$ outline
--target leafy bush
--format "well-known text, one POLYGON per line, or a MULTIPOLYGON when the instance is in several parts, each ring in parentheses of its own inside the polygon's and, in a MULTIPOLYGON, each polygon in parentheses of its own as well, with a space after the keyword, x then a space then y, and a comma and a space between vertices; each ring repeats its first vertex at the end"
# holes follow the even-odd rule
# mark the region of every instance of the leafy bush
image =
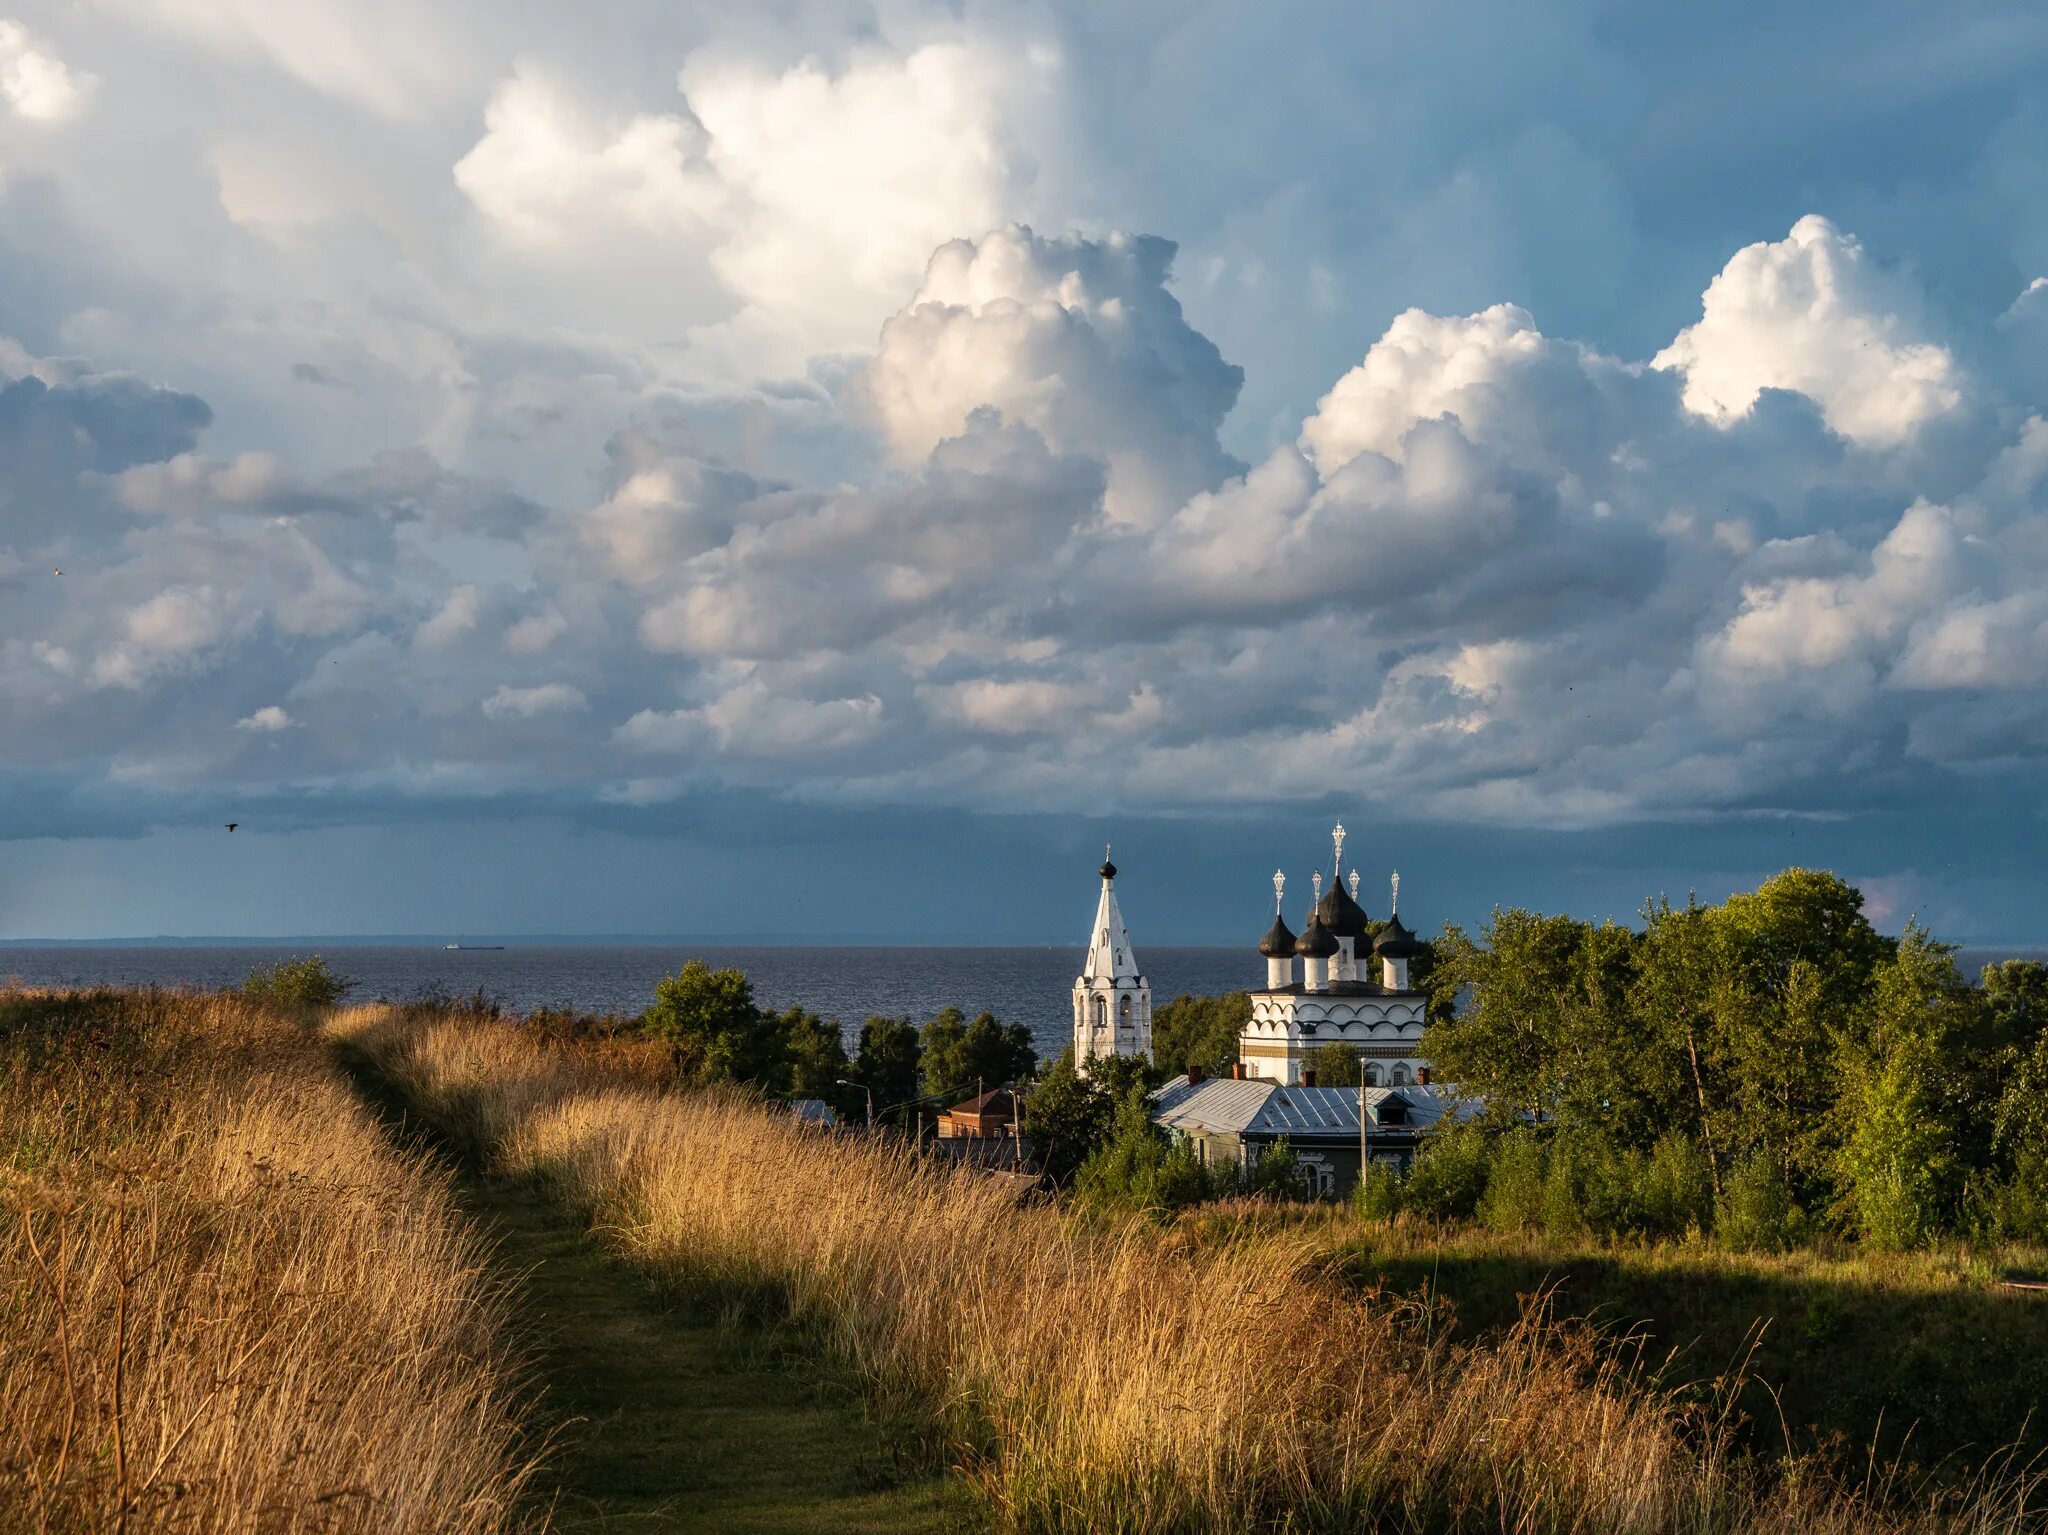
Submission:
POLYGON ((1148 1102, 1141 1091, 1130 1091, 1118 1103, 1108 1139, 1086 1158, 1075 1176, 1076 1200, 1091 1207, 1167 1212, 1209 1199, 1218 1191, 1218 1184, 1187 1142, 1169 1145, 1167 1138, 1151 1121, 1148 1102))
POLYGON ((1993 1242, 2048 1242, 2048 1151, 2036 1148, 2023 1153, 2009 1176, 1983 1176, 1973 1181, 1965 1198, 1970 1231, 1981 1240, 1993 1242))
POLYGON ((1540 1198, 1541 1224, 1545 1235, 1555 1241, 1571 1241, 1583 1235, 1588 1225, 1578 1176, 1571 1155, 1562 1148, 1554 1147, 1548 1160, 1540 1198))
POLYGON ((1367 1167, 1353 1194, 1354 1205, 1358 1214, 1367 1221, 1386 1221, 1398 1214, 1404 1204, 1404 1179, 1398 1170, 1383 1164, 1375 1163, 1367 1167))
POLYGON ((1712 1172, 1707 1159, 1696 1143, 1680 1132, 1669 1131, 1655 1144, 1645 1168, 1640 1202, 1645 1229, 1655 1234, 1680 1237, 1693 1230, 1708 1230, 1713 1220, 1712 1172))
POLYGON ((1714 1228, 1718 1241, 1737 1251, 1779 1252, 1795 1244, 1803 1227, 1802 1215, 1785 1191, 1780 1170, 1767 1153, 1758 1151, 1739 1164, 1725 1184, 1715 1213, 1714 1228))
POLYGON ((1480 1220, 1490 1228, 1504 1232, 1517 1232, 1541 1226, 1543 1217, 1544 1149, 1533 1131, 1518 1128, 1499 1137, 1494 1147, 1486 1188, 1477 1210, 1480 1220))
POLYGON ((1477 1126, 1461 1125, 1437 1133, 1418 1153, 1408 1175, 1402 1195, 1405 1207, 1439 1221, 1471 1218, 1486 1188, 1489 1160, 1486 1133, 1477 1126))
POLYGON ((331 972, 322 956, 314 955, 283 960, 271 966, 252 968, 240 991, 249 1000, 282 1012, 306 1014, 337 1006, 356 983, 331 972))

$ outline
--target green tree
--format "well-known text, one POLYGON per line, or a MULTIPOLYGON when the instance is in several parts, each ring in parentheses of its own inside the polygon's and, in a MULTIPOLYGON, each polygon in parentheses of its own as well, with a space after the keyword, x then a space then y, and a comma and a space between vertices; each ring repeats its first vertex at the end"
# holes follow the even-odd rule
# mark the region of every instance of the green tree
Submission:
POLYGON ((1861 893, 1830 873, 1793 867, 1764 882, 1755 892, 1734 895, 1712 914, 1720 970, 1713 998, 1717 1047, 1732 1080, 1731 1110, 1717 1139, 1728 1157, 1760 1150, 1770 1157, 1794 1202, 1826 1197, 1832 1186, 1840 1123, 1828 1113, 1842 1091, 1838 1060, 1860 1033, 1875 971, 1895 950, 1863 917, 1861 893))
POLYGON ((1325 1087, 1356 1086, 1359 1082, 1363 1052, 1356 1044, 1334 1041, 1317 1046, 1305 1054, 1302 1065, 1305 1071, 1313 1073, 1318 1084, 1325 1087))
POLYGON ((1840 1153, 1844 1200, 1858 1234, 1874 1246, 1895 1251, 1918 1247, 1941 1227, 1945 1188, 1955 1171, 1950 1134, 1934 1112, 1933 1073, 1940 1071, 1941 1058, 1924 1036, 1907 1035, 1892 1040, 1882 1053, 1857 1067, 1849 1084, 1853 1126, 1840 1153))
POLYGON ((884 1120, 915 1116, 911 1101, 919 1095, 920 1048, 917 1029, 908 1019, 872 1016, 863 1024, 850 1077, 860 1082, 872 1099, 878 1115, 884 1120))
POLYGON ((1475 1212, 1487 1186, 1490 1157, 1490 1134, 1479 1124, 1462 1124, 1438 1131, 1425 1142, 1412 1163, 1403 1192, 1404 1206, 1434 1220, 1468 1220, 1475 1212))
POLYGON ((926 1024, 921 1040, 923 1090, 947 1106, 1009 1082, 1021 1081, 1030 1075, 1036 1062, 1027 1027, 1020 1025, 1004 1026, 985 1010, 969 1022, 958 1007, 948 1007, 926 1024))
POLYGON ((1196 1066, 1218 1077, 1227 1073, 1230 1066, 1239 1060, 1240 1035, 1251 1016, 1249 993, 1240 991, 1214 997, 1179 996, 1153 1012, 1153 1057, 1158 1067, 1171 1076, 1196 1066))
POLYGON ((669 1045, 679 1073, 691 1081, 730 1080, 772 1087, 779 1078, 781 1066, 780 1033, 768 1024, 754 1003, 749 977, 737 969, 711 970, 703 961, 692 959, 680 972, 659 982, 654 1003, 641 1015, 642 1030, 669 1045))
POLYGON ((1054 1183, 1065 1185, 1100 1146, 1109 1130, 1115 1105, 1125 1100, 1143 1102, 1142 1093, 1127 1092, 1121 1100, 1112 1098, 1076 1070, 1071 1045, 1048 1067, 1029 1095, 1025 1108, 1026 1130, 1046 1176, 1054 1183))
POLYGON ((850 1067, 844 1048, 842 1032, 836 1021, 824 1019, 799 1007, 789 1008, 774 1021, 781 1038, 782 1078, 772 1089, 788 1096, 821 1098, 836 1105, 843 1113, 852 1108, 838 1082, 847 1077, 850 1067))
POLYGON ((1161 1074, 1145 1057, 1132 1055, 1104 1057, 1092 1062, 1087 1076, 1107 1097, 1111 1103, 1119 1102, 1132 1090, 1147 1094, 1163 1080, 1161 1074))
POLYGON ((1542 1141, 1534 1130, 1521 1126, 1496 1138, 1485 1177, 1484 1192, 1476 1207, 1477 1217, 1489 1228, 1506 1233, 1534 1229, 1542 1224, 1545 1157, 1542 1141))
POLYGON ((1152 1123, 1147 1102, 1133 1091, 1115 1105, 1106 1136, 1080 1164, 1074 1178, 1075 1196, 1082 1204, 1100 1208, 1155 1209, 1169 1208, 1168 1197, 1185 1200, 1190 1191, 1181 1168, 1169 1188, 1164 1179, 1172 1155, 1167 1136, 1152 1123))
POLYGON ((1450 924, 1437 944, 1438 960, 1433 981, 1432 1020, 1422 1048, 1443 1079, 1488 1100, 1495 1110, 1546 1118, 1558 1105, 1586 926, 1566 916, 1547 917, 1518 908, 1496 909, 1477 940, 1450 924))
POLYGON ((1708 1178, 1716 1198, 1720 1193, 1722 1169, 1718 1147, 1734 1111, 1717 1036, 1713 1002, 1720 979, 1720 949, 1711 911, 1689 895, 1685 908, 1674 908, 1662 896, 1644 908, 1645 931, 1639 950, 1630 1006, 1641 1042, 1643 1084, 1663 1122, 1687 1127, 1705 1152, 1708 1178))

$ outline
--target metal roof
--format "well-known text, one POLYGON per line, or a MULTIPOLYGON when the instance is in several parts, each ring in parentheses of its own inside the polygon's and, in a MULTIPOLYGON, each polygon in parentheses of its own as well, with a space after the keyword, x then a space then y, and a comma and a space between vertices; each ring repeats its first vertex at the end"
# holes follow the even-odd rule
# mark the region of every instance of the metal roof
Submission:
MULTIPOLYGON (((1359 1088, 1288 1086, 1267 1079, 1208 1079, 1193 1085, 1179 1075, 1153 1094, 1154 1121, 1165 1128, 1187 1132, 1357 1136, 1359 1129, 1359 1088)), ((1405 1128, 1430 1128, 1461 1103, 1425 1085, 1397 1088, 1367 1087, 1363 1094, 1375 1128, 1379 1125, 1381 1103, 1396 1097, 1407 1106, 1405 1128)))

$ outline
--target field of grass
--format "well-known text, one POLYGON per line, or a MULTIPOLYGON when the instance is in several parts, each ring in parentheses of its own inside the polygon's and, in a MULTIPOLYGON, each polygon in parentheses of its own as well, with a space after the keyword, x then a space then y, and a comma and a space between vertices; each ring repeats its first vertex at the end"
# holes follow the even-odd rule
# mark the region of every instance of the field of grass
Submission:
POLYGON ((792 1321, 865 1383, 876 1413, 917 1429, 915 1451, 963 1470, 997 1525, 1017 1531, 1281 1529, 1584 1531, 2018 1531, 2043 1529, 2039 1481, 2007 1469, 1943 1494, 1882 1478, 1851 1488, 1816 1465, 1738 1453, 1728 1409, 1633 1375, 1591 1331, 1529 1310, 1496 1334, 1451 1333, 1427 1307, 1345 1283, 1323 1232, 1248 1220, 1234 1236, 1213 1216, 1199 1229, 1080 1221, 974 1175, 921 1162, 905 1149, 810 1131, 743 1099, 674 1090, 643 1046, 550 1044, 511 1024, 355 1008, 329 1026, 430 1120, 501 1172, 535 1178, 657 1282, 792 1321))
POLYGON ((1879 1445, 1881 1454, 1954 1469, 2013 1443, 2032 1456, 2048 1447, 2048 1292, 2013 1289, 1998 1283, 2004 1272, 2037 1264, 2037 1254, 1974 1255, 1960 1248, 1909 1255, 1800 1250, 1780 1255, 1732 1253, 1702 1242, 1557 1245, 1536 1234, 1507 1235, 1414 1222, 1364 1226, 1349 1218, 1332 1223, 1330 1242, 1354 1284, 1439 1295, 1467 1337, 1513 1326, 1523 1297, 1544 1290, 1561 1313, 1592 1316, 1636 1339, 1673 1385, 1701 1386, 1741 1364, 1749 1378, 1739 1400, 1756 1442, 1775 1452, 1879 1445))
POLYGON ((29 1531, 442 1531, 478 1535, 514 1528, 536 1448, 520 1434, 520 1375, 504 1345, 504 1296, 485 1276, 483 1248, 453 1205, 447 1180, 419 1156, 395 1150, 308 1030, 229 998, 110 993, 49 995, 0 992, 0 1529, 29 1531))

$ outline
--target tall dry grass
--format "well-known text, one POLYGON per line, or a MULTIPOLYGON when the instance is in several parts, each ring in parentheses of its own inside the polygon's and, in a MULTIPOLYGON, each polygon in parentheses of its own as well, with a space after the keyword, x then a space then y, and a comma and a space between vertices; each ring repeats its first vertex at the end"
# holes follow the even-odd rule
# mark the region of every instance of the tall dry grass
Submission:
POLYGON ((29 1531, 444 1531, 475 1535, 515 1528, 529 1455, 519 1427, 516 1366, 505 1350, 501 1299, 441 1174, 388 1142, 314 1035, 229 997, 151 993, 43 994, 0 991, 0 1529, 29 1531))
POLYGON ((866 1139, 820 1134, 736 1098, 672 1091, 661 1084, 658 1058, 616 1046, 602 1058, 494 1023, 454 1023, 362 1008, 339 1016, 334 1028, 430 1116, 510 1171, 541 1176, 656 1276, 779 1298, 888 1399, 915 1407, 986 1494, 1003 1526, 1028 1531, 1319 1529, 1660 1532, 2015 1531, 2040 1528, 2036 1482, 2010 1471, 1937 1501, 1900 1488, 1859 1489, 1738 1459, 1723 1421, 1659 1393, 1581 1331, 1534 1312, 1494 1346, 1453 1346, 1402 1302, 1352 1295, 1319 1275, 1311 1245, 1281 1237, 1189 1242, 1145 1225, 1085 1226, 1046 1204, 1019 1204, 1005 1185, 866 1139))

